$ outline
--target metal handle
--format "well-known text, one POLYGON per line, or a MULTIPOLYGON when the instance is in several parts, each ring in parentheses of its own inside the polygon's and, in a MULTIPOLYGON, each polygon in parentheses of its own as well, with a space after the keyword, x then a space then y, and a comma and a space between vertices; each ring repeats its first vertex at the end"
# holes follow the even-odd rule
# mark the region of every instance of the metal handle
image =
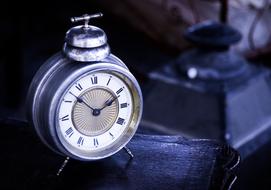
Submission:
POLYGON ((101 17, 104 15, 101 13, 97 13, 95 14, 90 15, 86 14, 85 14, 79 17, 73 17, 71 18, 71 22, 75 23, 74 22, 84 21, 85 23, 84 22, 84 27, 88 27, 89 26, 88 24, 90 19, 95 18, 101 17))

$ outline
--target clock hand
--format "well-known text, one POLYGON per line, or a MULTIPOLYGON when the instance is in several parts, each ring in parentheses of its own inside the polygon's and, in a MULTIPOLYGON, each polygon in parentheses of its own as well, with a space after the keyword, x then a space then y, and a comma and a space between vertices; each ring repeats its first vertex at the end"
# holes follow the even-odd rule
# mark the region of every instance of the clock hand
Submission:
POLYGON ((79 103, 82 103, 86 105, 86 106, 92 110, 93 110, 93 112, 96 110, 98 110, 93 108, 85 102, 82 98, 75 95, 71 92, 68 92, 75 97, 79 103))
POLYGON ((104 109, 105 107, 110 106, 111 106, 114 101, 121 96, 119 95, 110 100, 110 97, 107 101, 106 99, 105 105, 101 108, 100 107, 100 111, 104 109))

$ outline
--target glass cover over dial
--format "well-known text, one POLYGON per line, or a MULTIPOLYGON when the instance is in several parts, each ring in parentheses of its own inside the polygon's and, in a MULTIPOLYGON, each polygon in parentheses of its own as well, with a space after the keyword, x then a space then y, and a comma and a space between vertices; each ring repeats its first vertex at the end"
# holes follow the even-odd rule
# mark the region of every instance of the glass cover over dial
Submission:
POLYGON ((67 89, 59 106, 58 113, 58 134, 64 146, 68 149, 78 149, 87 152, 99 151, 114 145, 125 133, 128 130, 131 120, 133 112, 133 102, 132 93, 129 86, 125 81, 125 77, 121 76, 109 71, 106 72, 102 71, 98 71, 84 76, 76 81, 67 89))

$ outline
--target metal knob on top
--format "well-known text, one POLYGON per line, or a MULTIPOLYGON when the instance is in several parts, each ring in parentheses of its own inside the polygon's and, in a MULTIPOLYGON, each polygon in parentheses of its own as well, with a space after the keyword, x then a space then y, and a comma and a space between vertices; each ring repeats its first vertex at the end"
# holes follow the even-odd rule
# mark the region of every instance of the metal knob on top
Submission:
POLYGON ((88 25, 90 19, 94 18, 98 18, 103 16, 103 14, 101 13, 97 13, 95 14, 90 15, 86 14, 85 14, 79 17, 73 17, 71 18, 71 22, 74 22, 85 21, 84 27, 86 28, 90 25, 88 25))
POLYGON ((71 22, 77 22, 84 21, 84 25, 76 26, 67 31, 65 38, 65 43, 63 49, 64 52, 68 57, 77 61, 85 62, 94 61, 99 61, 107 57, 110 53, 110 49, 107 43, 107 38, 105 32, 101 29, 97 27, 90 25, 89 24, 90 19, 102 17, 103 15, 102 13, 99 13, 90 15, 86 14, 79 17, 75 17, 71 18, 71 22))

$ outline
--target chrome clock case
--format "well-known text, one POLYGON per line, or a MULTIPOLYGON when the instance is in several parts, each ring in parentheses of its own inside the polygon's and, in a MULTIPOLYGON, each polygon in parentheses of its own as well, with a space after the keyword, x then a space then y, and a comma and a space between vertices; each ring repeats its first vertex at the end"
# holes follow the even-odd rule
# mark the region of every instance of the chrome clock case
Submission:
POLYGON ((135 133, 142 115, 143 103, 141 90, 137 81, 122 61, 111 53, 106 36, 103 30, 97 27, 88 25, 89 19, 102 16, 101 14, 95 14, 93 15, 84 15, 81 17, 72 18, 72 22, 85 21, 84 25, 73 27, 66 33, 65 42, 63 47, 63 51, 56 54, 46 61, 37 72, 33 79, 29 89, 27 100, 27 114, 30 122, 34 126, 35 130, 42 141, 46 145, 54 151, 64 156, 70 157, 79 160, 90 161, 104 158, 113 155, 124 147, 128 143, 135 133), (133 103, 132 114, 124 133, 113 143, 109 146, 101 150, 88 152, 68 145, 59 133, 59 119, 57 115, 59 107, 64 95, 72 84, 77 80, 85 76, 96 72, 102 72, 109 73, 124 81, 129 88, 132 98, 133 103))

